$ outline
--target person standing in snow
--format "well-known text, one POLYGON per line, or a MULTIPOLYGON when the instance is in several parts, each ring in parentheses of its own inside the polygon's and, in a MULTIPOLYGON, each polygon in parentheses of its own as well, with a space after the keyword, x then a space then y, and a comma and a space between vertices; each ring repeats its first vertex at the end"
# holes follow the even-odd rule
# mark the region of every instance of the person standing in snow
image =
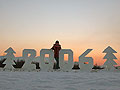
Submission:
POLYGON ((57 63, 56 68, 57 69, 61 68, 59 66, 59 52, 61 49, 61 45, 60 45, 58 40, 57 40, 51 49, 54 50, 54 57, 57 63))

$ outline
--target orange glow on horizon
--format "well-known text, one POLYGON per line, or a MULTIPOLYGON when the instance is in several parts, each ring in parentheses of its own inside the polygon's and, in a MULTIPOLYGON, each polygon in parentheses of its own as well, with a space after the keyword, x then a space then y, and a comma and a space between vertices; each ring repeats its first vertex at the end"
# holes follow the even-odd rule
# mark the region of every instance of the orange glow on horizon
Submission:
MULTIPOLYGON (((102 53, 97 53, 97 51, 92 51, 85 57, 92 57, 94 61, 94 66, 95 64, 99 65, 103 65, 106 60, 107 59, 103 59, 103 57, 106 55, 102 53)), ((85 51, 81 51, 81 53, 78 53, 78 51, 72 50, 74 54, 73 55, 73 61, 75 62, 79 62, 79 56, 84 52, 86 51, 84 50, 85 51), (77 53, 76 54, 76 52, 77 52, 77 53)), ((22 50, 15 50, 16 52, 16 54, 13 54, 17 57, 21 57, 22 55, 22 50)), ((119 60, 120 56, 119 54, 113 54, 119 59, 115 60, 114 60, 118 65, 119 67, 120 63, 120 58, 119 60)), ((40 56, 40 50, 38 50, 40 49, 36 50, 37 54, 36 56, 40 56)), ((68 55, 64 55, 66 56, 64 57, 67 62, 68 59, 68 55)), ((7 54, 3 53, 0 55, 4 56, 7 54)), ((46 57, 48 57, 50 56, 46 54, 46 57)))
MULTIPOLYGON (((90 44, 85 43, 83 44, 79 42, 70 43, 73 41, 68 41, 70 42, 66 41, 62 40, 63 41, 59 40, 61 45, 62 49, 71 49, 73 52, 73 61, 75 62, 79 62, 79 56, 83 53, 88 49, 94 49, 85 57, 92 57, 94 61, 94 66, 95 64, 99 65, 103 65, 106 60, 102 58, 105 56, 105 53, 102 53, 104 49, 108 46, 107 44, 103 45, 102 44, 98 45, 90 44)), ((16 53, 17 54, 13 54, 17 57, 21 57, 22 55, 23 50, 26 49, 35 49, 36 51, 36 56, 40 56, 40 50, 43 49, 49 49, 53 46, 54 42, 55 41, 50 41, 47 43, 43 43, 45 42, 36 44, 33 43, 28 45, 29 44, 21 45, 11 45, 11 46, 16 53)), ((118 45, 109 45, 114 49, 118 52, 118 53, 114 54, 117 58, 117 60, 113 60, 119 65, 120 65, 120 57, 118 50, 119 52, 120 50, 118 45)), ((9 46, 2 46, 1 50, 0 55, 5 55, 4 51, 7 49, 8 49, 9 46)), ((66 61, 67 60, 67 56, 65 56, 66 61)))

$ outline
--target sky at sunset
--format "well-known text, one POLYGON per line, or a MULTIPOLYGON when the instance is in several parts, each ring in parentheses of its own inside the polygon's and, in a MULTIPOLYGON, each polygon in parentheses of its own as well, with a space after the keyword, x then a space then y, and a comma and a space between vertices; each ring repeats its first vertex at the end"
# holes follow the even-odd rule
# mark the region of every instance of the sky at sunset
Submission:
POLYGON ((44 48, 48 49, 52 47, 56 40, 59 40, 61 45, 63 49, 72 49, 74 53, 74 61, 78 61, 78 57, 86 50, 89 49, 93 49, 88 56, 93 57, 94 61, 94 64, 103 65, 103 63, 107 60, 103 60, 104 55, 106 54, 102 53, 104 49, 110 46, 117 51, 117 54, 113 54, 119 59, 115 60, 119 66, 120 64, 120 11, 120 0, 0 0, 0 56, 4 55, 4 52, 7 48, 12 47, 16 52, 15 56, 22 56, 22 50, 25 49, 35 49, 37 52, 37 56, 41 55, 40 54, 40 50, 44 48))

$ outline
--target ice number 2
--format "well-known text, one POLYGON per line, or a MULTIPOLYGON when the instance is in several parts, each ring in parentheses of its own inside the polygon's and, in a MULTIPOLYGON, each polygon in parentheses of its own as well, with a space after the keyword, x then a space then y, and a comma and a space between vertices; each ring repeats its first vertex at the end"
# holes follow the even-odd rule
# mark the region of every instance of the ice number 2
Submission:
POLYGON ((23 68, 23 69, 27 70, 25 69, 29 70, 36 69, 36 68, 35 64, 31 64, 36 55, 36 51, 33 49, 24 49, 23 52, 23 57, 25 61, 25 65, 24 63, 23 68), (30 56, 29 57, 29 55, 30 55, 30 56))

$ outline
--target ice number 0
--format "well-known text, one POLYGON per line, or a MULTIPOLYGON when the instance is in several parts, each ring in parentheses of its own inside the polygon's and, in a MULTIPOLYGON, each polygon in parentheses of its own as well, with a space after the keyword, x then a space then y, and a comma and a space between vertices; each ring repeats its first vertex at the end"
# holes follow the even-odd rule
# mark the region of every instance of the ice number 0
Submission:
POLYGON ((59 53, 59 60, 60 64, 59 62, 60 66, 60 69, 63 71, 68 71, 72 70, 73 64, 73 51, 70 49, 61 49, 59 53), (68 54, 68 60, 67 63, 64 59, 64 54, 68 54))
POLYGON ((53 50, 49 49, 41 49, 40 54, 40 67, 42 71, 48 71, 53 70, 54 60, 54 55, 53 50), (45 58, 45 54, 49 54, 49 57, 47 58, 45 58), (49 59, 46 61, 48 61, 46 64, 45 59, 49 59))

